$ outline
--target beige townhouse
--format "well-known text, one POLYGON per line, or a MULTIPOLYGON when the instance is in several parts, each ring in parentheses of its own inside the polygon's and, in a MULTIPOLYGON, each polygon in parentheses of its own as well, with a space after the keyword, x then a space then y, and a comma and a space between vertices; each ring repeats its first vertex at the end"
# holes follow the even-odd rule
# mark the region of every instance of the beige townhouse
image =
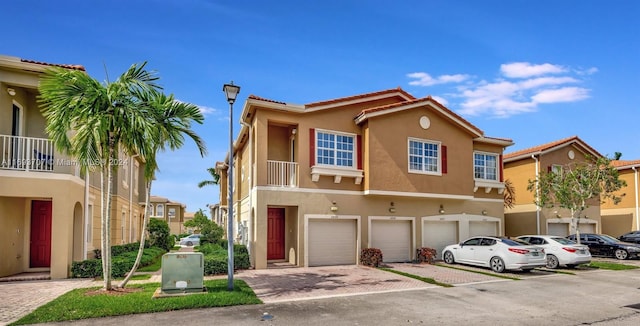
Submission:
MULTIPOLYGON (((565 236, 575 233, 575 227, 571 225, 571 215, 568 210, 556 208, 550 209, 540 209, 534 204, 537 192, 527 190, 529 180, 535 180, 541 172, 561 171, 563 166, 577 162, 585 162, 587 157, 601 157, 601 154, 577 136, 566 138, 525 149, 505 154, 504 159, 504 176, 506 180, 510 180, 515 190, 515 197, 514 208, 505 208, 505 234, 512 237, 527 234, 547 234, 565 236)), ((579 230, 584 233, 596 233, 601 231, 602 223, 599 199, 592 199, 580 219, 579 230)))
MULTIPOLYGON (((150 218, 155 218, 164 220, 169 226, 171 234, 178 235, 184 232, 185 228, 183 224, 185 220, 185 213, 186 205, 181 203, 172 201, 164 197, 152 195, 150 198, 150 203, 148 209, 148 211, 150 218)), ((139 203, 144 207, 147 203, 139 203)))
MULTIPOLYGON (((45 121, 37 102, 39 78, 46 69, 53 66, 85 71, 84 66, 53 64, 0 55, 0 226, 0 277, 28 272, 49 272, 52 279, 69 277, 71 262, 93 257, 93 249, 100 248, 101 241, 100 236, 100 178, 98 173, 91 173, 87 176, 81 175, 78 163, 58 152, 45 133, 45 121)), ((114 179, 112 210, 112 245, 138 241, 139 237, 142 209, 138 203, 144 195, 144 182, 139 178, 143 164, 139 159, 120 155, 120 169, 114 179)))
MULTIPOLYGON (((267 268, 271 262, 287 262, 299 266, 358 264, 359 250, 369 247, 381 248, 386 262, 408 261, 415 258, 416 247, 432 247, 440 251, 444 246, 474 235, 504 235, 502 155, 505 148, 514 143, 509 139, 487 137, 481 130, 430 97, 416 98, 399 87, 385 90, 305 104, 292 104, 251 95, 246 100, 240 117, 241 127, 233 147, 234 183, 233 201, 234 239, 249 246, 252 264, 259 269, 267 268)), ((227 212, 227 169, 229 158, 215 165, 220 175, 220 204, 216 212, 227 212)))
POLYGON ((640 230, 639 180, 640 160, 616 160, 611 162, 618 170, 620 179, 626 181, 626 186, 619 192, 625 194, 621 202, 616 205, 610 202, 605 202, 601 207, 602 233, 617 237, 627 232, 640 230))

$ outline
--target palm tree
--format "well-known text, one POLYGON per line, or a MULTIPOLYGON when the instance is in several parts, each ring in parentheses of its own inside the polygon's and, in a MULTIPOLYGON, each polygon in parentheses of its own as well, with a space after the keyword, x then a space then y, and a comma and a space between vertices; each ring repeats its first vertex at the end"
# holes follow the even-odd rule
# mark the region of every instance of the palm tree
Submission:
POLYGON ((213 180, 207 180, 201 181, 198 185, 199 188, 204 188, 202 187, 207 186, 218 185, 219 183, 220 175, 216 172, 215 168, 209 167, 211 168, 207 168, 207 170, 211 176, 213 180))
POLYGON ((143 157, 148 155, 144 140, 154 129, 153 121, 145 115, 145 104, 143 99, 147 94, 158 91, 162 88, 155 83, 158 79, 155 73, 145 70, 146 62, 139 65, 134 64, 115 81, 102 84, 81 71, 52 68, 45 71, 39 85, 41 110, 46 122, 46 131, 59 151, 77 159, 84 174, 96 169, 100 169, 102 194, 101 199, 101 250, 104 285, 103 290, 112 290, 111 279, 111 202, 113 174, 117 172, 118 166, 113 164, 120 150, 130 155, 136 153, 143 157))
MULTIPOLYGON (((173 95, 167 96, 158 92, 154 92, 143 98, 147 104, 148 115, 149 119, 153 121, 155 126, 150 136, 145 143, 147 155, 145 158, 146 162, 144 170, 144 175, 146 183, 146 196, 145 207, 149 207, 149 203, 152 183, 155 173, 158 169, 156 155, 159 150, 165 150, 167 147, 172 150, 179 148, 184 144, 184 135, 190 137, 196 144, 202 157, 206 154, 206 147, 203 141, 191 128, 191 121, 202 124, 205 118, 197 106, 175 100, 173 95)), ((122 289, 128 282, 140 263, 144 249, 146 230, 149 220, 148 209, 145 209, 143 224, 141 231, 140 244, 136 260, 131 270, 119 285, 122 289)))

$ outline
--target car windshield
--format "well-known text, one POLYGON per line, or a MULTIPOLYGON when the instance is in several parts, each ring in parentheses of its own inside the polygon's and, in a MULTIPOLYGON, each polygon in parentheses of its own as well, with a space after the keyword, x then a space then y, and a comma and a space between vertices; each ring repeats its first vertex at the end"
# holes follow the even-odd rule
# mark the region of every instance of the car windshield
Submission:
POLYGON ((566 238, 558 237, 552 237, 554 238, 549 238, 559 243, 565 245, 567 245, 578 244, 574 241, 566 238))
POLYGON ((619 240, 611 236, 604 234, 599 236, 601 237, 601 239, 608 243, 616 243, 620 242, 619 240))
POLYGON ((504 238, 506 239, 501 239, 501 243, 502 242, 510 246, 516 246, 529 245, 529 243, 519 239, 508 239, 504 238))

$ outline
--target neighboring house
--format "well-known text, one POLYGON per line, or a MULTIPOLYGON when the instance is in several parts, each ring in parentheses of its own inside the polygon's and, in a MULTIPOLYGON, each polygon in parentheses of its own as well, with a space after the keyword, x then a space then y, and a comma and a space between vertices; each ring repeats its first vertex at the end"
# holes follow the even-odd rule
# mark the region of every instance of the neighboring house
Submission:
MULTIPOLYGON (((151 195, 149 209, 149 216, 152 218, 162 219, 168 223, 171 234, 177 235, 183 233, 184 225, 184 214, 186 206, 182 203, 170 201, 169 199, 163 197, 151 195)), ((146 203, 139 203, 144 207, 146 203)))
MULTIPOLYGON (((385 262, 408 261, 415 258, 416 248, 427 246, 439 249, 474 235, 500 235, 504 233, 502 159, 503 148, 513 144, 511 140, 486 137, 482 131, 430 97, 416 98, 399 88, 295 106, 251 95, 246 101, 240 118, 242 126, 234 145, 234 197, 234 240, 248 245, 252 263, 258 269, 267 268, 269 262, 287 261, 298 266, 357 264, 360 250, 369 247, 382 248, 385 262)), ((218 161, 216 167, 220 176, 220 211, 227 212, 227 164, 218 161)))
POLYGON ((603 203, 601 209, 602 229, 602 233, 617 237, 627 232, 634 230, 640 230, 640 208, 639 203, 640 199, 639 188, 639 181, 640 160, 627 161, 615 160, 611 163, 618 169, 620 179, 625 181, 627 186, 619 191, 625 194, 620 203, 614 205, 610 202, 603 203))
POLYGON ((193 227, 189 228, 185 226, 184 227, 184 223, 188 221, 193 220, 195 212, 185 212, 184 215, 184 219, 182 223, 181 224, 181 229, 179 234, 183 234, 188 233, 190 234, 194 232, 194 228, 193 227))
MULTIPOLYGON (((505 209, 505 235, 512 237, 527 234, 547 234, 565 236, 575 233, 575 229, 571 225, 571 213, 565 209, 540 209, 534 204, 536 193, 527 190, 529 180, 534 180, 542 172, 561 171, 563 166, 572 163, 585 161, 586 156, 601 157, 601 154, 576 136, 571 137, 510 153, 504 155, 504 177, 512 182, 515 192, 515 206, 510 209, 505 209)), ((601 231, 600 203, 598 199, 594 199, 589 202, 589 207, 584 211, 580 220, 579 230, 584 233, 595 233, 601 231)))
MULTIPOLYGON (((0 277, 19 273, 48 271, 53 279, 68 278, 72 262, 93 257, 93 249, 101 248, 100 215, 101 207, 100 176, 96 171, 87 177, 80 174, 79 166, 74 160, 59 153, 45 133, 45 121, 37 102, 39 79, 44 70, 53 66, 83 71, 84 67, 76 65, 60 65, 22 59, 0 55, 0 277)), ((112 211, 116 216, 112 221, 112 245, 137 241, 142 210, 137 206, 139 190, 144 186, 139 179, 141 164, 138 160, 121 156, 121 166, 114 180, 112 211)))

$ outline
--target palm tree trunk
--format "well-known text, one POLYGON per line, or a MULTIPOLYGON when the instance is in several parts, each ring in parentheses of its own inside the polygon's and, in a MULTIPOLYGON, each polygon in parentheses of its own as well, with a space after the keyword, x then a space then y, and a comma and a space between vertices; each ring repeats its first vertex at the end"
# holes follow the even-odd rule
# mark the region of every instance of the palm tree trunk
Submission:
POLYGON ((145 242, 146 231, 149 219, 148 208, 150 204, 151 180, 147 182, 146 189, 145 211, 144 215, 143 224, 141 231, 140 243, 139 250, 137 255, 136 260, 131 270, 119 286, 120 288, 124 288, 134 273, 137 269, 141 261, 141 258, 143 254, 145 242))
POLYGON ((112 161, 111 157, 112 149, 106 163, 107 175, 107 187, 105 220, 103 222, 105 225, 105 229, 103 243, 103 251, 102 256, 104 268, 103 274, 104 280, 104 290, 112 290, 113 288, 111 283, 112 279, 111 273, 112 267, 111 258, 111 211, 113 179, 113 168, 111 162, 112 161))
MULTIPOLYGON (((108 246, 107 237, 107 224, 106 224, 108 213, 106 209, 106 198, 109 194, 105 190, 105 181, 104 170, 102 170, 100 175, 101 177, 101 256, 103 276, 103 280, 107 281, 107 263, 106 254, 108 246)), ((106 291, 107 287, 105 282, 104 288, 106 291)))

